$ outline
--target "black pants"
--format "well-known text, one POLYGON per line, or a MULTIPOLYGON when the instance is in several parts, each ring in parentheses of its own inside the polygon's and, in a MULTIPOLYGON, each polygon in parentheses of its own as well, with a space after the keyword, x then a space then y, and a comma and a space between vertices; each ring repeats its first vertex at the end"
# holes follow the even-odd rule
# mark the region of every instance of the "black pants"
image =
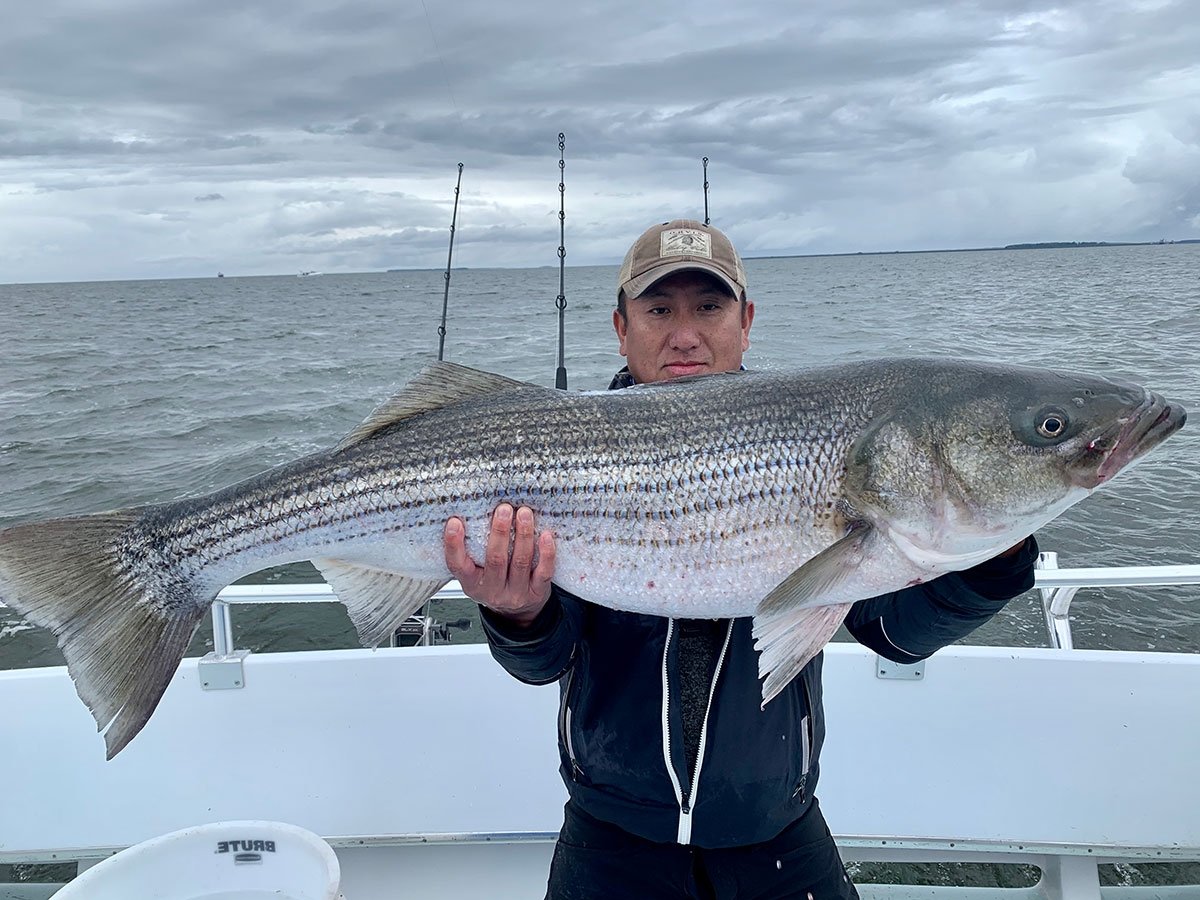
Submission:
POLYGON ((815 801, 807 814, 768 842, 736 848, 710 849, 648 841, 585 814, 568 801, 564 813, 564 823, 555 849, 548 883, 547 900, 615 900, 622 897, 638 900, 822 900, 858 900, 859 895, 847 874, 823 816, 815 801))

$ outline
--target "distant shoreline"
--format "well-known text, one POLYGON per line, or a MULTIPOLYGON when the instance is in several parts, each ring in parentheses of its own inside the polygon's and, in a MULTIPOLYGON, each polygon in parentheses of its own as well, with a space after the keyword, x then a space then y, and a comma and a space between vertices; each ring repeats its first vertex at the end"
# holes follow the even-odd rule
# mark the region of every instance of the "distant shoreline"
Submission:
MULTIPOLYGON (((747 260, 769 260, 946 253, 964 253, 1015 250, 1065 249, 1085 249, 1142 246, 1200 245, 1200 238, 1190 239, 1147 241, 1059 241, 1015 243, 1003 246, 924 249, 853 251, 815 253, 798 253, 743 256, 747 260)), ((0 286, 93 283, 120 281, 162 281, 216 278, 276 278, 297 277, 292 273, 259 274, 239 276, 222 271, 215 275, 188 275, 144 276, 66 281, 0 282, 0 286)), ((319 273, 327 276, 369 274, 395 274, 445 271, 439 267, 389 267, 385 269, 371 269, 352 271, 319 273)), ((558 264, 544 264, 535 266, 454 266, 452 271, 459 272, 473 269, 558 269, 558 264)), ((619 264, 615 261, 608 263, 591 263, 579 265, 566 265, 568 269, 578 268, 613 267, 619 264)))
MULTIPOLYGON (((999 246, 894 250, 850 251, 815 253, 799 253, 743 256, 743 260, 762 260, 866 256, 945 253, 964 253, 1015 250, 1113 248, 1111 247, 1189 245, 1200 244, 1200 239, 1164 240, 1155 241, 1073 241, 1026 242, 999 246)), ((387 268, 386 273, 394 273, 414 271, 441 271, 436 268, 400 268, 387 268)), ((546 263, 538 266, 524 266, 515 268, 548 269, 557 269, 559 265, 546 263)), ((579 266, 566 265, 568 269, 577 267, 586 268, 604 264, 586 264, 579 266)), ((470 267, 455 266, 454 271, 465 270, 470 267)))
POLYGON ((1072 241, 1031 242, 987 247, 860 251, 752 256, 746 256, 745 259, 777 259, 917 254, 938 253, 959 253, 1016 250, 1065 249, 1088 248, 1104 248, 1134 246, 1166 246, 1180 244, 1200 244, 1200 239, 1182 239, 1176 240, 1142 241, 1072 241))

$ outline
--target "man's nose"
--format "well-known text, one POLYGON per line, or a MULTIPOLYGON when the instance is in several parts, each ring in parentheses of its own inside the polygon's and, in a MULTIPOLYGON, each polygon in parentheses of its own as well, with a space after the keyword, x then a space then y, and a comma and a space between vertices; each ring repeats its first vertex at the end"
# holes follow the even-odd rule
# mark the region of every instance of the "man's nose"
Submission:
POLYGON ((699 330, 690 322, 680 322, 672 330, 670 336, 670 346, 674 349, 690 349, 696 347, 700 342, 699 330))

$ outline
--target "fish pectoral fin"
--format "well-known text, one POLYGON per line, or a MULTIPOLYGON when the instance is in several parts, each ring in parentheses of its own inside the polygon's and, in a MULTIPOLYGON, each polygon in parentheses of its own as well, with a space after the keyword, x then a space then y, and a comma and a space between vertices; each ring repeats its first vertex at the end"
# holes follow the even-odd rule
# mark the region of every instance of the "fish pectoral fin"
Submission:
POLYGON ((775 617, 795 610, 827 605, 825 598, 847 578, 851 577, 864 560, 868 546, 877 534, 873 526, 864 522, 853 522, 844 536, 801 565, 760 601, 755 613, 756 620, 771 620, 775 617))
POLYGON ((413 416, 472 398, 520 388, 545 391, 554 396, 559 395, 551 389, 453 363, 439 361, 424 368, 396 395, 379 406, 333 449, 337 452, 367 440, 390 426, 413 416))
POLYGON ((854 522, 846 535, 806 562, 775 587, 758 605, 754 617, 753 634, 756 649, 760 650, 759 671, 763 681, 763 706, 775 696, 821 649, 834 634, 849 610, 850 603, 829 604, 823 600, 859 567, 876 531, 866 522, 854 522))
POLYGON ((448 579, 417 579, 394 572, 336 559, 312 560, 340 600, 344 604, 364 646, 374 647, 385 641, 394 630, 447 583, 448 579))
POLYGON ((852 604, 844 603, 815 607, 794 609, 789 613, 776 618, 764 629, 756 615, 753 628, 756 649, 760 650, 759 673, 762 680, 762 707, 766 706, 821 650, 832 637, 848 614, 852 604))

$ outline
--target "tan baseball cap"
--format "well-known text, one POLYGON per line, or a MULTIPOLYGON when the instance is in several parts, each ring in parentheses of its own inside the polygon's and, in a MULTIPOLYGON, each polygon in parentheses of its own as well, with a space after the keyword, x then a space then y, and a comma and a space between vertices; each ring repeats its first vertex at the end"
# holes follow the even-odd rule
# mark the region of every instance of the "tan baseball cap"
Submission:
POLYGON ((637 298, 655 282, 675 272, 690 270, 706 272, 718 278, 740 299, 746 298, 746 277, 742 261, 730 241, 719 229, 694 220, 678 219, 650 227, 636 240, 626 255, 618 276, 618 298, 623 290, 626 300, 637 298))

